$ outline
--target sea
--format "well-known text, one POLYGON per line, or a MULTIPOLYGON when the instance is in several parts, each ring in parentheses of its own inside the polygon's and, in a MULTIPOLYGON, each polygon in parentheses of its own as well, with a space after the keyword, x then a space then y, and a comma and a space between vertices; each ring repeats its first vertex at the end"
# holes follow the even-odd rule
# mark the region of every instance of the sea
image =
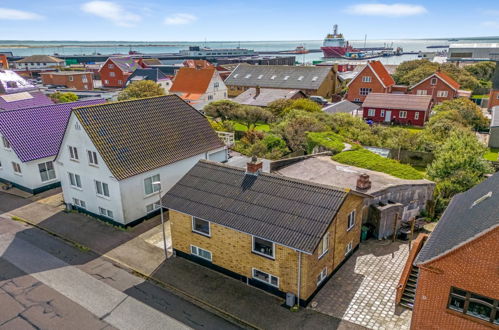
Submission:
MULTIPOLYGON (((320 49, 323 40, 268 41, 212 41, 190 42, 174 42, 166 41, 162 42, 134 41, 38 41, 16 40, 0 40, 0 52, 12 52, 14 56, 26 56, 38 54, 51 55, 89 55, 99 53, 103 55, 120 54, 127 54, 131 50, 145 54, 153 54, 176 53, 191 46, 197 46, 213 48, 244 48, 267 52, 293 50, 298 46, 303 46, 308 49, 320 49)), ((389 40, 349 40, 350 44, 355 47, 391 47, 395 48, 400 47, 406 52, 418 52, 445 51, 447 46, 453 43, 499 43, 499 36, 497 37, 450 39, 411 39, 389 40), (441 48, 426 48, 429 46, 441 46, 441 48)), ((405 61, 417 58, 417 54, 405 55, 379 58, 384 64, 398 64, 405 61)), ((311 63, 313 61, 324 60, 321 52, 304 54, 295 54, 297 62, 311 63)))

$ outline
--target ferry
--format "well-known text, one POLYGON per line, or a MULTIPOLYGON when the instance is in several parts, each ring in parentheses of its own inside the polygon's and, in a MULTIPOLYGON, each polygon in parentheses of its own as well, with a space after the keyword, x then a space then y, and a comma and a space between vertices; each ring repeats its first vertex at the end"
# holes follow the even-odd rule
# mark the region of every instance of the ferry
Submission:
POLYGON ((336 23, 333 27, 333 34, 328 34, 324 40, 321 49, 323 52, 325 58, 340 58, 346 55, 347 52, 351 53, 359 51, 355 49, 349 45, 348 41, 345 41, 342 33, 338 33, 338 26, 336 23))
POLYGON ((253 56, 257 54, 253 50, 247 49, 237 47, 232 49, 214 49, 206 47, 190 46, 188 50, 180 50, 178 54, 182 56, 195 57, 220 57, 243 56, 253 56))

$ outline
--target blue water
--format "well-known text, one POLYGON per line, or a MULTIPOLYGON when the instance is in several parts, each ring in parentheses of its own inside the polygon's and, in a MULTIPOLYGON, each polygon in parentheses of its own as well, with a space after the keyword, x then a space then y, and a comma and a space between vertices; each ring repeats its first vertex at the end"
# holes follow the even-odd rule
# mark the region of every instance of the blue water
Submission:
MULTIPOLYGON (((323 40, 270 41, 226 42, 222 41, 204 42, 155 42, 115 41, 35 41, 14 40, 0 41, 0 52, 9 51, 18 56, 27 56, 37 54, 52 55, 56 54, 67 55, 77 55, 97 53, 106 54, 127 54, 131 49, 145 54, 174 53, 193 45, 204 46, 212 48, 234 48, 238 47, 252 49, 256 51, 273 51, 292 50, 301 45, 309 49, 320 49, 323 40)), ((385 40, 351 40, 350 43, 355 47, 401 47, 406 51, 435 51, 435 49, 427 49, 426 46, 437 45, 447 45, 460 42, 499 42, 499 37, 495 38, 483 38, 463 39, 451 42, 446 39, 425 39, 385 40)), ((409 59, 414 59, 418 55, 405 55, 380 59, 386 64, 396 64, 409 59)), ((309 62, 322 59, 322 53, 311 53, 296 56, 299 62, 309 62)))

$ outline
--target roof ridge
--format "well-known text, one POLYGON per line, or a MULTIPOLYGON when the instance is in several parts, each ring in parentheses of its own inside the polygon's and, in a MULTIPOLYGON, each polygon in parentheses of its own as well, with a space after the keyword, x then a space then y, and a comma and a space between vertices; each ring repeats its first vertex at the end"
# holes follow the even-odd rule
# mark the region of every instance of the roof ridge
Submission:
POLYGON ((165 97, 176 96, 178 95, 173 94, 169 94, 167 95, 151 96, 147 97, 130 99, 126 100, 120 100, 108 102, 101 104, 95 104, 86 106, 82 106, 73 108, 73 110, 79 110, 82 108, 87 108, 97 106, 108 105, 112 104, 129 102, 138 101, 149 99, 165 97))

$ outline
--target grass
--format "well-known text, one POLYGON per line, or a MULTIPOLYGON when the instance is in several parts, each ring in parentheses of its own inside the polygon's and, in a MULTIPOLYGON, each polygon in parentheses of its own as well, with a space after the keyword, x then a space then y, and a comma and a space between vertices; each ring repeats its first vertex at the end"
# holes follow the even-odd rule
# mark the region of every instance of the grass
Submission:
POLYGON ((484 157, 486 160, 493 161, 498 161, 499 149, 499 148, 489 148, 487 152, 485 153, 484 157))
POLYGON ((489 97, 488 93, 487 95, 473 95, 472 94, 471 99, 482 99, 489 98, 489 97))
MULTIPOLYGON (((234 122, 233 124, 234 130, 246 132, 248 129, 248 127, 247 126, 243 124, 238 122, 234 122)), ((255 126, 255 130, 257 131, 266 132, 270 131, 270 126, 267 124, 258 124, 255 126)))
POLYGON ((343 138, 339 135, 332 132, 311 132, 307 134, 308 146, 308 153, 312 153, 313 149, 317 146, 320 146, 328 150, 338 153, 342 151, 345 147, 343 142, 343 138))
POLYGON ((382 172, 402 179, 415 180, 424 178, 424 175, 419 171, 408 165, 399 163, 398 161, 382 157, 365 149, 357 149, 359 150, 346 151, 333 156, 332 159, 341 163, 367 169, 382 172))
POLYGON ((424 128, 425 127, 413 126, 402 125, 398 126, 393 126, 395 127, 402 128, 407 130, 411 132, 412 133, 417 133, 423 130, 424 128))

